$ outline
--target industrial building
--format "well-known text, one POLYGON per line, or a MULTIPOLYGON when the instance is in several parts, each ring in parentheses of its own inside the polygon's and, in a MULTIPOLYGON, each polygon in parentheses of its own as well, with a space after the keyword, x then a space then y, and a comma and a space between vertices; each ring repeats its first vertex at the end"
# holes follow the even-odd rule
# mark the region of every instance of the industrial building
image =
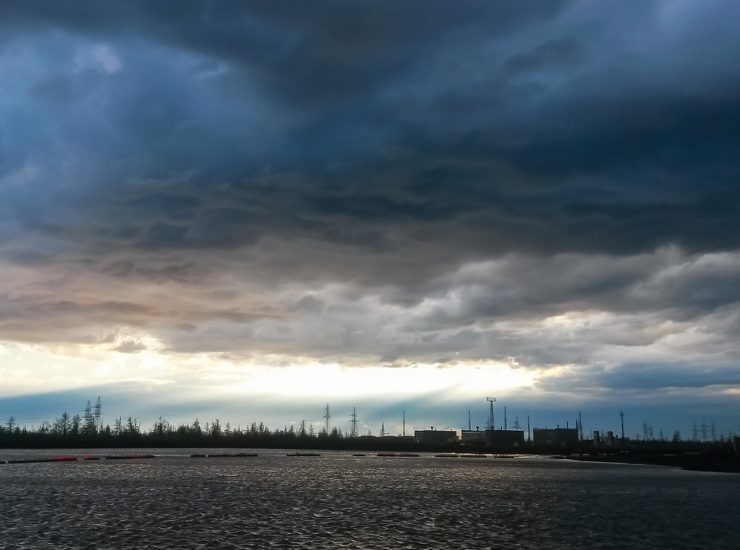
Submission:
POLYGON ((578 431, 576 428, 562 428, 559 427, 551 429, 545 428, 546 429, 536 428, 533 429, 533 442, 536 447, 555 447, 572 448, 577 446, 579 442, 578 431))
POLYGON ((594 448, 598 448, 602 447, 607 448, 612 448, 616 447, 617 443, 617 439, 614 435, 613 431, 608 431, 605 437, 597 429, 593 433, 592 441, 594 448))
POLYGON ((512 430, 500 429, 498 430, 486 430, 485 432, 488 446, 492 448, 506 448, 506 449, 523 447, 525 442, 523 430, 512 430))
POLYGON ((522 430, 508 430, 500 429, 498 430, 487 430, 483 431, 475 430, 462 430, 461 435, 461 442, 467 445, 491 448, 510 449, 523 447, 525 442, 524 433, 522 430))
POLYGON ((485 446, 487 442, 486 437, 486 431, 474 430, 461 430, 461 442, 466 445, 479 446, 485 446))
POLYGON ((425 445, 445 445, 457 443, 458 439, 457 432, 454 430, 436 430, 433 429, 429 430, 416 430, 414 433, 414 438, 416 442, 425 445))

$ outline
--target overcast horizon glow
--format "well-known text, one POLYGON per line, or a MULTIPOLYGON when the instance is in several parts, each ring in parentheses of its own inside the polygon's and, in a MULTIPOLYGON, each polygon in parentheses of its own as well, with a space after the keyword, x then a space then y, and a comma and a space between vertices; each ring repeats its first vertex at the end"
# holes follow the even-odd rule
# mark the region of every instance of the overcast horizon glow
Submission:
POLYGON ((501 2, 258 2, 6 2, 0 28, 0 417, 35 423, 103 393, 118 414, 183 419, 212 414, 244 424, 261 418, 280 426, 320 413, 319 402, 362 403, 369 430, 407 406, 419 425, 462 426, 472 406, 485 423, 486 394, 513 404, 521 419, 531 410, 550 425, 588 410, 594 429, 616 429, 618 409, 625 408, 633 432, 645 421, 686 433, 692 422, 714 421, 721 433, 740 429, 740 44, 736 28, 740 4, 728 0, 595 3, 576 0, 501 2))

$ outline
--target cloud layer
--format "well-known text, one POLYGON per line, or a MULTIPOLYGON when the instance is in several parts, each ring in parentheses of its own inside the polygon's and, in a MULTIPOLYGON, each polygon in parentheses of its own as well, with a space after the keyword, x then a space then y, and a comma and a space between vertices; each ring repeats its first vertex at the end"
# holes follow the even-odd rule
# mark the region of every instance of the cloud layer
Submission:
POLYGON ((189 2, 29 3, 7 2, 0 29, 0 247, 0 340, 46 346, 89 346, 123 355, 153 351, 174 358, 206 353, 236 361, 277 355, 353 366, 439 364, 493 360, 552 374, 537 381, 539 389, 658 392, 684 386, 726 392, 738 388, 740 313, 740 72, 740 44, 734 24, 740 12, 737 2, 622 2, 608 6, 579 1, 507 2, 347 2, 293 3, 189 2))

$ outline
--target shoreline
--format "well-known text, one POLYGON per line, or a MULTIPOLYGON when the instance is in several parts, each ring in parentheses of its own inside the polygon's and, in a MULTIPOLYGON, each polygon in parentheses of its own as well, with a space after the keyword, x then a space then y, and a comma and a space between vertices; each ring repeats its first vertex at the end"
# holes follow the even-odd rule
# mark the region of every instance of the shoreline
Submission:
MULTIPOLYGON (((538 452, 530 450, 511 450, 507 452, 491 449, 470 451, 470 449, 441 451, 434 448, 416 447, 412 453, 406 449, 401 452, 390 451, 386 448, 362 449, 263 447, 262 450, 274 453, 284 451, 287 456, 321 456, 316 451, 348 453, 353 457, 420 457, 419 453, 426 453, 434 458, 463 459, 469 458, 490 459, 513 459, 530 456, 559 460, 567 460, 575 462, 586 462, 662 466, 690 471, 740 474, 740 461, 738 457, 719 454, 677 453, 627 453, 617 454, 578 452, 566 454, 554 454, 542 451, 538 452)), ((47 448, 25 447, 0 449, 0 457, 6 453, 8 458, 0 458, 0 464, 11 464, 45 462, 58 462, 157 458, 155 454, 139 452, 139 449, 164 449, 168 447, 141 447, 136 447, 137 451, 125 453, 122 447, 120 453, 111 453, 111 447, 77 447, 76 449, 85 453, 67 454, 54 454, 53 451, 64 451, 70 448, 52 447, 47 448), (26 458, 11 458, 14 453, 32 452, 26 458), (41 453, 46 450, 50 451, 49 456, 41 453)), ((204 451, 199 453, 185 453, 182 457, 197 458, 239 458, 261 456, 255 452, 247 452, 209 453, 207 449, 215 449, 220 447, 169 447, 169 449, 191 449, 204 451)), ((254 447, 243 449, 253 451, 254 447)))

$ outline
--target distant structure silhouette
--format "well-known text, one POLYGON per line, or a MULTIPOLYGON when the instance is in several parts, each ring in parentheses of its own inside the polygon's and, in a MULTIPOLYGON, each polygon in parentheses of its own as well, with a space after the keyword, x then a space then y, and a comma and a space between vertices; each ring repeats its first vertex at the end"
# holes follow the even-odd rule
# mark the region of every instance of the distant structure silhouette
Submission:
POLYGON ((326 432, 328 435, 329 431, 331 414, 330 416, 330 407, 328 403, 325 408, 325 413, 323 417, 325 420, 325 426, 326 432))
POLYGON ((490 404, 489 424, 489 428, 490 430, 494 430, 495 428, 494 409, 494 403, 496 402, 496 398, 494 397, 486 397, 486 399, 490 404))
POLYGON ((350 437, 354 438, 358 436, 357 424, 358 426, 356 409, 357 408, 353 407, 353 410, 350 421, 351 421, 351 426, 350 437))

